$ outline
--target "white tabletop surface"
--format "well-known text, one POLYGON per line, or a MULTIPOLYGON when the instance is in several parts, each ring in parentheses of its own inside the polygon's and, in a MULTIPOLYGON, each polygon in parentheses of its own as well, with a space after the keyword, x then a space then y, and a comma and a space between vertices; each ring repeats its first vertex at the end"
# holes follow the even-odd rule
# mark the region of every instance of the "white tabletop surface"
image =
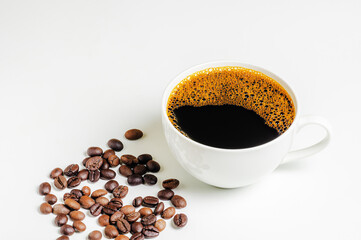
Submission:
MULTIPOLYGON (((360 108, 361 82, 360 78, 361 58, 361 1, 327 1, 239 1, 163 0, 128 1, 120 0, 108 1, 0 0, 0 125, 1 171, 0 175, 1 239, 56 239, 59 235, 58 229, 53 223, 54 215, 40 215, 38 208, 43 199, 37 192, 37 186, 44 181, 50 181, 48 175, 54 167, 64 168, 71 163, 80 163, 84 157, 84 151, 90 146, 105 147, 107 140, 114 137, 121 139, 126 146, 122 152, 132 154, 151 153, 163 168, 157 175, 160 181, 173 176, 182 182, 176 192, 188 199, 188 207, 181 211, 188 215, 189 223, 183 230, 177 230, 169 223, 158 239, 231 239, 254 240, 275 239, 280 240, 361 239, 361 160, 360 153, 361 119, 360 108), (281 166, 261 182, 245 188, 227 190, 214 188, 197 180, 185 172, 170 153, 161 129, 160 110, 162 93, 168 82, 180 72, 193 65, 216 60, 236 60, 264 67, 283 77, 296 91, 301 104, 301 114, 316 114, 327 118, 333 126, 334 134, 330 146, 322 152, 311 157, 281 166), (122 135, 130 127, 144 130, 144 138, 135 142, 126 141, 122 135)), ((303 146, 314 143, 324 133, 317 128, 310 127, 299 134, 296 145, 303 146)), ((131 188, 125 202, 130 203, 134 196, 156 194, 161 187, 159 183, 154 187, 140 186, 131 188)), ((88 216, 85 221, 88 228, 86 232, 72 235, 71 239, 85 239, 90 229, 102 229, 93 218, 88 216)), ((104 186, 102 181, 90 186, 94 189, 104 186)), ((119 183, 125 183, 125 178, 117 176, 119 183)), ((53 191, 60 197, 65 192, 53 191)))

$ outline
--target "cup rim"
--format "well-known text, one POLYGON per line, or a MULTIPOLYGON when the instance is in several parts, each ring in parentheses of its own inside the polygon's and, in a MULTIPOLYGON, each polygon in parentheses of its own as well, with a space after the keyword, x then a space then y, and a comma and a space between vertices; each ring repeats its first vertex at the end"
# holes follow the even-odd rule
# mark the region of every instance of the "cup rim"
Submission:
POLYGON ((162 102, 162 117, 166 119, 166 123, 179 136, 185 140, 199 147, 206 149, 215 151, 228 152, 245 152, 257 150, 267 147, 276 143, 280 141, 288 135, 295 127, 299 117, 299 110, 297 97, 292 87, 285 81, 280 77, 272 72, 262 67, 254 65, 244 63, 237 61, 214 61, 196 65, 187 69, 183 71, 179 74, 170 82, 168 84, 163 93, 162 102), (196 141, 183 135, 182 133, 178 131, 170 121, 167 115, 167 104, 169 96, 174 87, 181 81, 188 76, 195 72, 214 67, 222 67, 224 66, 232 66, 249 68, 250 69, 261 72, 270 77, 281 85, 287 92, 291 97, 293 101, 295 108, 295 117, 290 127, 286 131, 276 138, 270 141, 263 144, 247 148, 235 149, 230 149, 214 147, 203 144, 196 141))

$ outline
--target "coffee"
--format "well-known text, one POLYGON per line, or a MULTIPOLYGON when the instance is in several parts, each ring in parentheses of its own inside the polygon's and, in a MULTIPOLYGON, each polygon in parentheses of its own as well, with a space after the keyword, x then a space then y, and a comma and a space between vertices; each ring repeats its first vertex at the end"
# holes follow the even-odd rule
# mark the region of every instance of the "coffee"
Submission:
POLYGON ((175 86, 168 99, 167 108, 167 115, 172 124, 176 128, 184 135, 196 141, 213 147, 233 149, 246 148, 256 146, 272 140, 287 130, 292 123, 295 117, 295 109, 292 99, 284 88, 273 79, 262 73, 254 70, 241 67, 220 67, 210 68, 191 74, 175 86))

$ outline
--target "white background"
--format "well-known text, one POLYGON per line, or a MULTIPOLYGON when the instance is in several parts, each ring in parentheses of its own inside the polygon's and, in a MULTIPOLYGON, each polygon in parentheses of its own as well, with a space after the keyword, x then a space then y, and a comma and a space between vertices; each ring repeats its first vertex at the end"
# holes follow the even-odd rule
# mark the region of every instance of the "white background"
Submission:
MULTIPOLYGON (((37 186, 44 181, 50 181, 48 175, 54 167, 64 168, 71 163, 80 163, 84 157, 84 151, 90 146, 105 147, 107 140, 113 137, 121 139, 126 146, 121 153, 141 154, 150 152, 162 166, 162 171, 157 175, 161 181, 168 177, 175 177, 181 180, 181 186, 176 192, 188 199, 188 207, 183 210, 190 218, 186 228, 177 231, 168 221, 168 226, 158 239, 231 239, 254 240, 275 239, 280 240, 361 239, 361 179, 360 146, 361 126, 360 122, 361 1, 242 1, 159 0, 129 1, 120 0, 108 1, 0 0, 0 126, 1 170, 0 175, 1 239, 56 239, 59 235, 58 229, 53 223, 54 215, 40 215, 38 208, 44 197, 37 194, 37 186), (334 133, 331 145, 322 153, 280 167, 261 182, 250 187, 228 190, 218 189, 199 182, 184 171, 169 152, 161 128, 160 116, 161 96, 168 82, 180 72, 194 65, 215 60, 236 60, 264 67, 284 78, 297 92, 301 105, 301 113, 322 115, 333 124, 334 133), (128 128, 141 128, 146 136, 138 142, 127 142, 122 135, 128 128)), ((299 134, 296 145, 302 146, 313 143, 324 133, 311 127, 299 134)), ((160 183, 154 187, 139 186, 131 188, 125 202, 129 203, 136 195, 155 195, 160 188, 160 183)), ((86 217, 88 229, 85 233, 72 235, 71 239, 84 239, 90 229, 101 229, 93 217, 86 217)), ((94 190, 103 186, 102 181, 90 187, 94 190)), ((125 179, 119 175, 116 180, 125 184, 125 179)), ((54 191, 59 197, 65 192, 54 191)))

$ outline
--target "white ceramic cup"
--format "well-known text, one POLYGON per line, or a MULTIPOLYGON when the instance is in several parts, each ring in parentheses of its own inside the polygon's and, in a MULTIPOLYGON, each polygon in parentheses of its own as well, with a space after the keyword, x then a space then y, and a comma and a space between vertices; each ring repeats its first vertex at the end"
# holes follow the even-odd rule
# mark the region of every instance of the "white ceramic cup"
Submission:
POLYGON ((252 184, 260 180, 261 178, 270 173, 285 161, 302 158, 312 155, 320 151, 328 145, 331 135, 331 129, 329 123, 323 118, 316 116, 310 116, 300 117, 298 103, 296 96, 293 90, 283 79, 271 72, 260 67, 250 65, 237 62, 213 62, 195 66, 181 73, 169 84, 164 93, 162 101, 162 123, 164 132, 168 145, 175 157, 185 170, 198 179, 208 184, 223 188, 233 188, 240 187, 252 184), (208 146, 197 142, 181 134, 172 124, 167 116, 167 103, 170 93, 177 84, 185 78, 195 72, 212 67, 220 67, 222 66, 239 66, 255 70, 263 73, 277 81, 289 94, 292 98, 296 112, 295 118, 292 124, 285 132, 275 139, 264 144, 253 147, 242 149, 225 149, 208 146), (325 137, 317 143, 309 147, 289 152, 296 133, 305 126, 312 124, 317 125, 325 129, 326 133, 325 137))

